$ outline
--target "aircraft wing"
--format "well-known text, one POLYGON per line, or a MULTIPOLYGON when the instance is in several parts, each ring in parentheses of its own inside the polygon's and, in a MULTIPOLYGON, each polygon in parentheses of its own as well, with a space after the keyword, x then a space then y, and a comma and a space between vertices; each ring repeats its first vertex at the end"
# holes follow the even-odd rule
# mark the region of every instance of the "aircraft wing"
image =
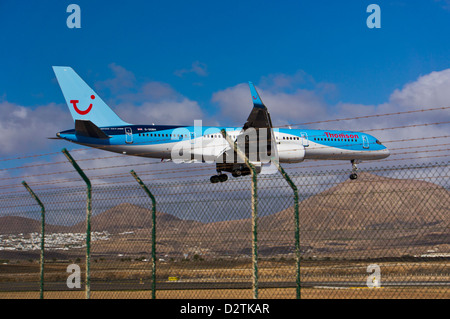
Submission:
POLYGON ((244 153, 251 163, 257 167, 262 174, 272 174, 277 172, 276 166, 271 164, 269 168, 263 166, 262 164, 278 162, 278 155, 275 137, 272 124, 271 118, 267 108, 262 101, 253 83, 249 82, 250 89, 253 102, 253 107, 243 127, 238 135, 233 135, 234 143, 234 147, 231 147, 225 140, 222 147, 216 148, 215 153, 218 171, 226 170, 231 172, 235 169, 234 165, 238 165, 236 169, 240 169, 238 163, 241 163, 234 149, 236 147, 244 153))
POLYGON ((245 146, 246 154, 252 162, 266 162, 278 161, 278 155, 273 127, 270 115, 267 108, 262 101, 253 83, 249 81, 249 85, 253 102, 253 107, 245 123, 241 132, 237 137, 237 141, 239 148, 245 146), (251 156, 252 149, 257 151, 256 156, 251 156), (251 138, 245 138, 245 135, 249 135, 251 138), (256 143, 256 145, 251 146, 250 143, 256 143))

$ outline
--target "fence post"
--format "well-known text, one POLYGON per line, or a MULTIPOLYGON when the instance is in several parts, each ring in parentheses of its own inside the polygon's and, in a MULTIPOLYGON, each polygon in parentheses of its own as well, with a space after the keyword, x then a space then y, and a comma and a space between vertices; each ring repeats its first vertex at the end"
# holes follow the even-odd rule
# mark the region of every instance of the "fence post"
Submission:
POLYGON ((255 166, 252 164, 250 162, 246 156, 237 146, 232 139, 230 139, 224 128, 220 131, 222 135, 234 150, 237 154, 245 163, 251 172, 252 178, 252 249, 253 285, 252 283, 253 297, 254 299, 258 299, 258 258, 257 225, 258 216, 257 213, 258 202, 257 193, 257 174, 255 166))
POLYGON ((44 265, 45 259, 44 261, 45 239, 45 207, 37 196, 28 185, 25 181, 22 181, 22 183, 26 189, 27 189, 30 194, 36 201, 41 208, 41 236, 40 251, 41 249, 40 256, 40 299, 44 299, 44 265))
POLYGON ((62 151, 72 165, 85 182, 87 186, 87 198, 86 221, 86 285, 85 289, 86 299, 90 299, 90 258, 91 253, 90 249, 91 243, 91 226, 92 204, 92 188, 91 183, 88 177, 87 177, 79 166, 69 153, 65 147, 62 151))
POLYGON ((134 170, 129 171, 151 199, 152 203, 152 244, 151 248, 152 252, 152 284, 151 288, 152 292, 152 299, 156 299, 156 201, 154 196, 140 178, 139 178, 134 170))
POLYGON ((295 244, 296 266, 296 298, 301 300, 301 289, 300 260, 301 257, 300 252, 300 234, 299 211, 299 199, 298 190, 296 186, 289 176, 278 162, 278 161, 271 162, 274 164, 292 189, 294 193, 294 212, 295 234, 295 244))

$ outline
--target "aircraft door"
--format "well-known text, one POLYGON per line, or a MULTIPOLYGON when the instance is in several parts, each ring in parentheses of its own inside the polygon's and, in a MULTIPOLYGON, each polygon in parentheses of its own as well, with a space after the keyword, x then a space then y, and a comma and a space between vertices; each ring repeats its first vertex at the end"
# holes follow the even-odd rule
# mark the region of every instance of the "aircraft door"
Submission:
POLYGON ((126 138, 125 142, 128 144, 134 143, 133 142, 133 137, 132 128, 128 127, 126 127, 125 130, 125 140, 126 138))
POLYGON ((302 144, 304 147, 308 147, 309 146, 309 142, 307 133, 305 132, 301 132, 302 144))
POLYGON ((365 135, 362 136, 363 142, 363 148, 368 149, 369 147, 369 141, 367 136, 365 135))

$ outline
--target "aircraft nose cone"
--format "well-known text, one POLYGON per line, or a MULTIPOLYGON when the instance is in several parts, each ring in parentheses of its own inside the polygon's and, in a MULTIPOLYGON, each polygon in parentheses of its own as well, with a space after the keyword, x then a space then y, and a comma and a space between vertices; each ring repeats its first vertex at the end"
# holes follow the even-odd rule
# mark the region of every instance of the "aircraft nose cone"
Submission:
POLYGON ((390 156, 390 152, 388 148, 386 148, 383 150, 383 154, 385 157, 386 158, 390 156))

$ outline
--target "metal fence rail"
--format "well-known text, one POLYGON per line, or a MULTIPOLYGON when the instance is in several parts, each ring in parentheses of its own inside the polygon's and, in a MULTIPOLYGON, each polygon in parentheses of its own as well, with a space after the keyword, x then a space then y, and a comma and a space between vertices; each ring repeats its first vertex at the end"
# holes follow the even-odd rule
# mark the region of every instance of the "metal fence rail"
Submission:
MULTIPOLYGON (((161 183, 146 179, 146 175, 137 173, 154 197, 154 203, 130 174, 128 183, 92 187, 92 203, 90 261, 86 253, 86 187, 68 188, 35 192, 45 207, 45 298, 85 298, 86 269, 90 270, 90 298, 254 298, 254 272, 252 259, 257 252, 258 270, 257 297, 266 298, 450 298, 450 238, 449 234, 450 196, 449 162, 365 169, 355 181, 348 180, 348 170, 321 171, 289 174, 292 184, 287 183, 282 174, 258 175, 257 251, 252 250, 252 176, 236 178, 224 183, 212 184, 205 178, 181 182, 161 183), (82 287, 69 289, 67 283, 68 277, 75 275, 66 271, 71 264, 79 265, 82 287), (293 186, 298 189, 298 207, 295 200, 296 195, 293 186)), ((21 297, 40 298, 41 209, 28 192, 0 196, 0 298, 21 297)))

